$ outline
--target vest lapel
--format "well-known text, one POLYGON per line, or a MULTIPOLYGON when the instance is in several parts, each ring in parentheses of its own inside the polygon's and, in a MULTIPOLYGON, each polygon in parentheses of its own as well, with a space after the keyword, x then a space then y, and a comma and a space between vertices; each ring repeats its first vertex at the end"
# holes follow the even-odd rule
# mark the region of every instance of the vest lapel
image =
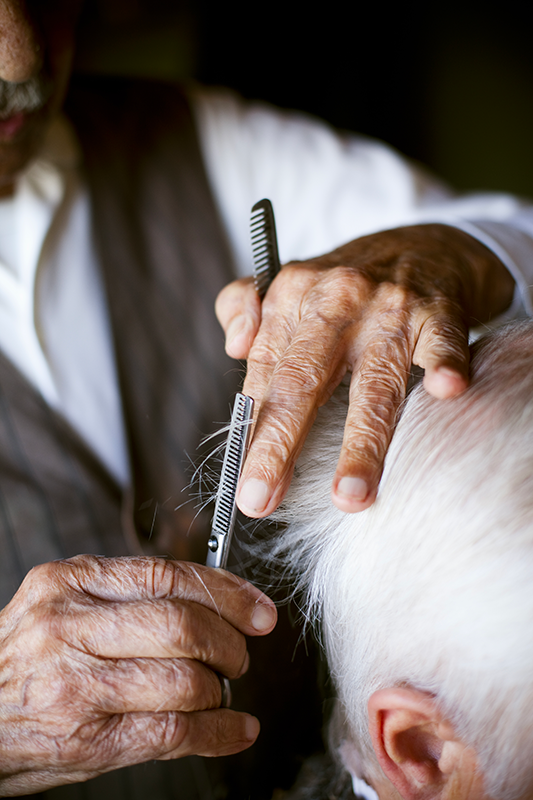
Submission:
POLYGON ((134 478, 133 512, 137 529, 153 543, 151 552, 170 552, 174 557, 205 558, 205 525, 197 524, 197 537, 186 534, 197 511, 184 492, 191 478, 191 460, 197 460, 200 439, 229 417, 229 402, 240 381, 239 371, 224 352, 222 333, 214 316, 214 303, 217 293, 233 276, 229 251, 206 178, 190 113, 182 94, 175 86, 121 79, 105 80, 103 95, 98 80, 91 79, 76 87, 68 108, 82 142, 94 216, 94 233, 107 288, 134 478))
POLYGON ((110 555, 122 555, 131 552, 122 531, 121 516, 121 491, 106 470, 64 419, 50 409, 44 400, 7 358, 0 354, 0 601, 2 606, 8 602, 29 569, 37 564, 86 552, 110 555))

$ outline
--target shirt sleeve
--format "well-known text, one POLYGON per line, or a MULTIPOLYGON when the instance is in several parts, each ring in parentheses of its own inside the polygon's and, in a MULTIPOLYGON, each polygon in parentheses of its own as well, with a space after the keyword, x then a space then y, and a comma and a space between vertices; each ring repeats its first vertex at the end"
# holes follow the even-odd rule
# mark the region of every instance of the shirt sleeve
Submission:
POLYGON ((269 197, 275 210, 281 262, 310 258, 330 250, 356 237, 404 225, 437 222, 459 227, 481 241, 495 253, 509 269, 516 283, 515 297, 511 308, 494 323, 533 313, 533 205, 507 194, 495 193, 457 195, 422 168, 382 143, 359 135, 338 132, 326 124, 303 113, 283 111, 264 103, 244 101, 229 90, 195 87, 191 91, 191 106, 195 117, 208 176, 225 226, 239 276, 250 275, 252 264, 249 227, 250 208, 260 199, 269 197))

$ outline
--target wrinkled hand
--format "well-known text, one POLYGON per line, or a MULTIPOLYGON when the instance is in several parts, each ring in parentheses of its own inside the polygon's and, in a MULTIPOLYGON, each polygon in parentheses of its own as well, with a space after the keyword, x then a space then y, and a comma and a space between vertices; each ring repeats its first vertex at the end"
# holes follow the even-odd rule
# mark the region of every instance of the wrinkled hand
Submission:
POLYGON ((460 230, 439 223, 395 229, 360 238, 320 258, 286 265, 272 284, 261 307, 251 281, 238 281, 223 289, 217 300, 216 313, 226 334, 226 350, 230 356, 249 360, 244 391, 256 400, 256 421, 252 443, 242 475, 237 499, 240 509, 250 517, 265 517, 278 506, 288 487, 296 460, 319 407, 326 402, 347 371, 351 372, 350 404, 342 449, 333 483, 333 502, 344 511, 360 511, 374 502, 385 456, 413 363, 425 369, 424 384, 428 392, 439 398, 449 398, 465 390, 468 380, 468 327, 488 321, 510 305, 514 286, 512 278, 497 257, 476 240, 460 230))
POLYGON ((258 735, 259 725, 256 718, 221 707, 221 685, 215 670, 232 679, 246 671, 248 661, 245 636, 267 634, 275 625, 276 611, 272 602, 250 584, 226 572, 197 565, 146 558, 107 559, 81 555, 73 559, 46 564, 32 570, 9 605, 0 613, 0 795, 5 796, 29 793, 62 784, 82 781, 106 771, 151 759, 170 759, 192 754, 214 756, 238 752, 250 746, 258 735))

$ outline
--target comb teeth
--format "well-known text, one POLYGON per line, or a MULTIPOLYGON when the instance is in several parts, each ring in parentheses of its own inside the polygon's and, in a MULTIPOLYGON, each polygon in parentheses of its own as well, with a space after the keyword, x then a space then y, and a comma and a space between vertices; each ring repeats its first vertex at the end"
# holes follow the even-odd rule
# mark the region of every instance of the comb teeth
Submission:
POLYGON ((246 452, 246 447, 249 435, 253 404, 252 399, 240 393, 236 397, 228 437, 214 513, 212 528, 226 535, 231 530, 236 512, 235 505, 235 498, 237 486, 246 452))
POLYGON ((263 298, 270 284, 280 270, 280 265, 274 215, 271 202, 267 199, 262 199, 253 206, 250 223, 251 227, 251 236, 254 264, 254 276, 255 288, 261 300, 263 298))

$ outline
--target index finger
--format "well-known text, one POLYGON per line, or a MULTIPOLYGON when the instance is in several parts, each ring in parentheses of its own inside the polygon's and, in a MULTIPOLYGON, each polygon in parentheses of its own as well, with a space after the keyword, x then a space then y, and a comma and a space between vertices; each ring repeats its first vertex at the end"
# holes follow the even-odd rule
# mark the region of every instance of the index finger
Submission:
POLYGON ((89 595, 108 601, 162 600, 177 599, 195 602, 214 612, 238 630, 247 635, 261 635, 270 632, 276 623, 277 614, 274 602, 248 582, 224 570, 216 570, 197 564, 145 557, 107 558, 85 555, 46 565, 41 568, 49 571, 58 591, 64 593, 65 585, 89 595))

